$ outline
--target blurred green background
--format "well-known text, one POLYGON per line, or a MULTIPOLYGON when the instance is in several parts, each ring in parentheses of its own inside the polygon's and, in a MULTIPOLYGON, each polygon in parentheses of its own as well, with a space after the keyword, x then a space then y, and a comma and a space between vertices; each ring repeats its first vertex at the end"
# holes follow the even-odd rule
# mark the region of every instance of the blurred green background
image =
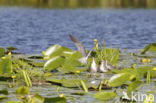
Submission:
POLYGON ((0 0, 0 5, 3 6, 21 6, 40 8, 156 8, 156 0, 0 0))

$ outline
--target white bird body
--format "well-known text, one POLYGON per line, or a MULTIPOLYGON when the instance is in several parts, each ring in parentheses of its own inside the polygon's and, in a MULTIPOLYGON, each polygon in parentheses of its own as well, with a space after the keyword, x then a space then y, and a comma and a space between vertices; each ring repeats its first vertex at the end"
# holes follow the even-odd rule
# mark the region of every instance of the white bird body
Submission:
POLYGON ((101 70, 99 71, 104 73, 108 71, 108 69, 106 67, 105 61, 101 61, 100 69, 101 70))
POLYGON ((107 65, 105 65, 108 70, 112 70, 114 67, 113 66, 109 64, 107 60, 105 60, 105 64, 107 65))
POLYGON ((92 73, 96 73, 98 69, 97 65, 94 58, 93 56, 92 61, 90 69, 91 74, 92 73))

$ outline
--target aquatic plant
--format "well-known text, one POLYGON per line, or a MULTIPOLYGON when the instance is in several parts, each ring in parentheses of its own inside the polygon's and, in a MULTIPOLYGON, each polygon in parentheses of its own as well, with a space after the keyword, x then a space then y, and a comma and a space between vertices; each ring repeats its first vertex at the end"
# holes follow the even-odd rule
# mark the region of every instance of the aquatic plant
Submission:
MULTIPOLYGON (((136 57, 139 62, 131 66, 121 69, 122 70, 114 69, 106 73, 113 76, 109 78, 103 78, 103 80, 98 80, 99 82, 95 85, 91 80, 95 78, 96 80, 96 74, 91 74, 86 72, 86 68, 89 63, 87 65, 83 64, 78 61, 82 57, 79 51, 72 51, 71 49, 58 45, 53 45, 44 52, 43 51, 43 55, 32 55, 28 56, 24 55, 17 55, 12 52, 11 49, 9 51, 2 48, 0 48, 1 57, 0 62, 0 81, 6 81, 10 82, 9 85, 11 87, 22 85, 24 85, 16 90, 17 97, 17 101, 8 101, 11 103, 16 102, 23 103, 25 102, 30 103, 34 102, 45 103, 52 102, 50 101, 65 103, 68 98, 67 94, 61 91, 62 88, 66 88, 80 91, 74 91, 69 94, 74 95, 82 95, 80 96, 90 95, 95 98, 99 100, 106 101, 110 101, 119 96, 119 91, 124 91, 128 98, 126 100, 131 102, 131 92, 137 92, 146 82, 146 85, 151 83, 154 78, 156 78, 156 71, 154 63, 151 65, 154 59, 149 58, 145 58, 139 57, 133 54, 132 57, 136 57), (32 87, 36 83, 41 85, 45 85, 41 83, 48 83, 48 85, 57 85, 56 90, 57 96, 50 98, 46 98, 38 94, 34 94, 30 95, 31 94, 28 87, 32 87), (72 75, 69 78, 68 75, 72 75)), ((99 66, 101 60, 107 60, 112 66, 118 65, 119 51, 117 48, 106 48, 104 41, 102 47, 96 40, 95 46, 95 50, 91 52, 91 56, 94 57, 99 66)), ((4 90, 0 90, 0 94, 10 94, 5 88, 4 90)), ((7 96, 3 95, 0 98, 1 100, 5 100, 7 96)), ((124 99, 121 94, 120 96, 121 101, 126 99, 124 99)), ((91 58, 87 61, 90 62, 91 58)), ((98 75, 103 73, 97 73, 98 75)), ((149 101, 146 98, 145 101, 149 101)))
POLYGON ((147 45, 146 46, 142 51, 141 54, 145 54, 147 51, 151 51, 156 52, 156 43, 152 43, 147 45))

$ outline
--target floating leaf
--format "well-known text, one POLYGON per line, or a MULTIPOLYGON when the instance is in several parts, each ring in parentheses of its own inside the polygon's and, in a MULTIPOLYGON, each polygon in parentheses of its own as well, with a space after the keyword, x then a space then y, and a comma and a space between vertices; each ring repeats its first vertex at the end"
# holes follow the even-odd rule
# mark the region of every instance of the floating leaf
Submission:
POLYGON ((147 45, 141 53, 142 54, 144 54, 148 51, 155 51, 156 53, 156 43, 152 43, 148 45, 147 45))
POLYGON ((19 87, 16 91, 16 94, 21 95, 27 95, 29 93, 29 89, 25 86, 23 86, 19 87))
POLYGON ((49 59, 54 57, 57 56, 62 56, 62 54, 66 54, 70 52, 71 52, 73 51, 65 47, 63 47, 59 45, 54 45, 52 46, 46 50, 47 51, 43 54, 49 58, 49 59))
POLYGON ((12 62, 11 64, 11 59, 6 59, 8 58, 4 59, 1 59, 0 62, 0 74, 9 73, 11 73, 12 69, 11 71, 11 66, 12 62))
POLYGON ((154 95, 152 94, 148 94, 145 99, 143 103, 154 103, 154 95))
POLYGON ((55 69, 61 65, 62 65, 65 59, 64 58, 60 56, 55 56, 57 57, 52 58, 46 62, 44 66, 44 70, 46 70, 50 71, 55 69))
POLYGON ((0 89, 0 94, 8 95, 9 94, 8 91, 9 90, 3 89, 1 91, 0 89))
MULTIPOLYGON (((81 80, 77 79, 64 79, 60 80, 58 79, 54 79, 50 77, 51 78, 47 78, 46 80, 53 83, 59 84, 65 87, 77 87, 81 86, 80 80, 81 82, 81 80)), ((83 80, 83 81, 87 81, 85 80, 83 80)))
POLYGON ((62 67, 58 68, 59 71, 63 73, 74 73, 78 70, 76 68, 68 64, 64 65, 62 67))
POLYGON ((45 99, 44 103, 67 103, 66 100, 66 98, 62 97, 57 97, 53 98, 45 98, 45 99))
POLYGON ((117 74, 110 78, 108 85, 111 87, 115 87, 120 86, 127 82, 128 81, 132 78, 132 75, 129 73, 119 73, 121 74, 117 74))
POLYGON ((9 46, 11 47, 7 47, 7 50, 11 51, 18 50, 17 48, 13 47, 9 46))
POLYGON ((9 101, 6 103, 22 103, 24 102, 18 101, 9 101))
POLYGON ((5 51, 5 49, 0 47, 0 58, 4 55, 5 51))
POLYGON ((33 96, 29 99, 28 103, 44 103, 44 98, 37 94, 33 96))
POLYGON ((85 95, 85 93, 83 92, 75 92, 70 94, 74 95, 85 95))
POLYGON ((140 86, 142 82, 140 81, 135 81, 133 82, 128 86, 127 90, 127 94, 129 97, 132 91, 136 91, 136 89, 140 86))
POLYGON ((105 100, 105 101, 115 98, 116 94, 117 93, 111 92, 100 92, 98 93, 97 93, 93 96, 96 98, 100 100, 105 100))
POLYGON ((144 76, 148 71, 152 71, 152 68, 154 67, 148 66, 143 66, 145 67, 141 67, 137 69, 137 79, 140 79, 141 77, 145 77, 144 76))

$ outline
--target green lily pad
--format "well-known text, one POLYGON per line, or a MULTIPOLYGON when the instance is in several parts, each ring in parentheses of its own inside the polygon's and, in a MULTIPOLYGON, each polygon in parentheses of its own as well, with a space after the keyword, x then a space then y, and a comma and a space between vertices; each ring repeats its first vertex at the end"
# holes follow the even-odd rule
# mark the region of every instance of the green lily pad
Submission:
POLYGON ((110 100, 114 98, 115 98, 116 94, 117 93, 111 92, 100 92, 98 93, 97 93, 93 96, 96 98, 100 100, 104 100, 105 101, 110 100))
POLYGON ((110 88, 111 87, 117 87, 122 85, 128 81, 132 78, 132 75, 129 73, 119 73, 121 74, 117 74, 111 77, 108 84, 110 88))
MULTIPOLYGON (((69 88, 77 87, 81 86, 81 85, 80 81, 82 80, 76 79, 64 79, 60 80, 58 79, 54 79, 51 77, 46 79, 46 80, 50 82, 62 85, 64 87, 71 87, 69 88)), ((86 81, 85 79, 84 81, 86 81)))
POLYGON ((9 94, 8 91, 9 90, 3 89, 1 91, 0 89, 0 94, 8 95, 9 94))
POLYGON ((45 98, 45 99, 44 103, 67 103, 66 100, 66 98, 62 97, 64 98, 58 97, 54 97, 56 98, 45 98))
POLYGON ((60 56, 55 56, 57 57, 52 58, 46 62, 44 66, 44 70, 46 70, 50 71, 55 69, 61 65, 62 65, 65 59, 64 58, 60 56))
POLYGON ((29 99, 28 103, 44 103, 44 98, 37 94, 33 96, 29 99))
POLYGON ((54 45, 52 46, 46 50, 44 55, 50 59, 51 58, 58 56, 63 56, 67 54, 71 54, 69 53, 73 54, 71 52, 73 51, 68 48, 64 47, 63 47, 59 45, 54 45))
POLYGON ((142 54, 144 54, 148 51, 152 51, 156 52, 156 43, 152 43, 148 45, 147 45, 141 53, 142 54))
POLYGON ((29 89, 25 86, 23 86, 19 87, 16 91, 16 94, 21 95, 27 95, 29 93, 29 89))
POLYGON ((136 89, 140 86, 142 82, 140 81, 136 81, 132 82, 128 87, 127 90, 127 94, 129 97, 132 91, 134 91, 132 92, 136 91, 136 89))
POLYGON ((144 76, 147 72, 152 70, 153 67, 151 66, 143 66, 145 67, 141 67, 137 69, 137 79, 140 79, 141 77, 145 77, 144 76))
POLYGON ((0 47, 0 58, 4 55, 5 51, 5 49, 0 47))
POLYGON ((6 103, 22 103, 24 102, 18 101, 9 101, 6 103))
POLYGON ((78 70, 76 68, 70 65, 66 65, 68 64, 64 65, 60 68, 58 68, 59 72, 66 73, 74 73, 78 70))
POLYGON ((9 46, 8 48, 7 46, 7 50, 11 51, 18 50, 17 48, 9 46))
POLYGON ((12 64, 10 59, 6 59, 8 58, 4 59, 1 59, 0 62, 0 74, 9 73, 11 73, 12 69, 11 71, 11 64, 12 64))

